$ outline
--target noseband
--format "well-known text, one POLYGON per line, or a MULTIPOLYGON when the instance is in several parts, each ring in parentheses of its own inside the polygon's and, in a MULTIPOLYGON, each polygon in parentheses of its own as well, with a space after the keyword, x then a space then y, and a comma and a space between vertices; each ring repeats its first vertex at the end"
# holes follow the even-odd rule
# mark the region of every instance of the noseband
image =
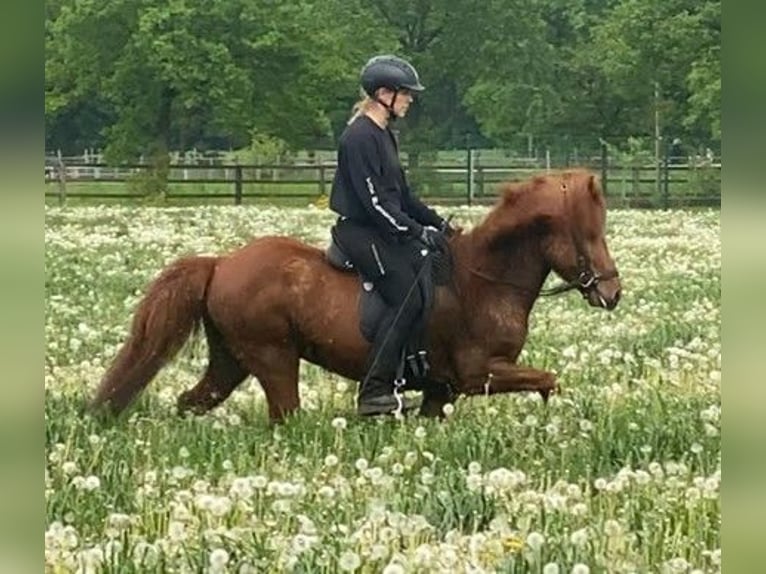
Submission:
POLYGON ((615 269, 610 269, 603 273, 594 272, 586 255, 582 252, 579 244, 575 241, 575 245, 578 252, 577 256, 578 262, 578 270, 576 278, 551 288, 542 290, 540 294, 544 296, 550 296, 566 292, 577 288, 585 298, 589 292, 596 289, 600 281, 604 281, 619 277, 619 272, 615 269))
MULTIPOLYGON (((616 269, 610 269, 602 273, 595 272, 583 246, 583 242, 579 230, 575 229, 570 225, 570 236, 575 247, 577 258, 577 268, 575 278, 550 288, 543 289, 538 293, 542 296, 554 296, 575 289, 579 290, 583 297, 587 298, 589 293, 597 288, 600 281, 606 281, 620 276, 616 269)), ((530 291, 529 289, 519 286, 515 282, 491 276, 475 269, 470 266, 466 267, 471 273, 488 281, 496 283, 507 284, 524 291, 530 291)), ((569 213, 569 203, 566 183, 562 183, 561 188, 563 193, 566 212, 569 213)))

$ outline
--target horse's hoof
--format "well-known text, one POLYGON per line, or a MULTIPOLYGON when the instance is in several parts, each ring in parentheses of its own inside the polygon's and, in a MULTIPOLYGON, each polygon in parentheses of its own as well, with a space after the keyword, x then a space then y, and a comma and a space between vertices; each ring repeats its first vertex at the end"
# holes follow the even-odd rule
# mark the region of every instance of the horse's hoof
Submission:
POLYGON ((550 388, 540 390, 539 392, 542 398, 544 404, 547 404, 549 399, 552 394, 560 394, 560 385, 556 384, 550 388))

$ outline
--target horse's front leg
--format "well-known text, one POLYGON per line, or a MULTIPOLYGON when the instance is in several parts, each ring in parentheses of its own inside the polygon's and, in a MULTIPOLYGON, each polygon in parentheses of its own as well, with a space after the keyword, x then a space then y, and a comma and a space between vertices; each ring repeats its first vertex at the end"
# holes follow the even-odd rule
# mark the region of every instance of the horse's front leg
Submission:
POLYGON ((559 390, 554 374, 547 371, 519 365, 511 362, 506 359, 490 359, 488 366, 488 373, 485 381, 481 382, 475 380, 466 388, 461 391, 468 395, 509 393, 514 392, 537 391, 546 402, 551 393, 559 390))
POLYGON ((446 404, 454 402, 456 396, 451 387, 446 383, 432 381, 425 384, 423 390, 423 400, 419 410, 419 415, 434 418, 441 418, 445 417, 444 408, 446 404))

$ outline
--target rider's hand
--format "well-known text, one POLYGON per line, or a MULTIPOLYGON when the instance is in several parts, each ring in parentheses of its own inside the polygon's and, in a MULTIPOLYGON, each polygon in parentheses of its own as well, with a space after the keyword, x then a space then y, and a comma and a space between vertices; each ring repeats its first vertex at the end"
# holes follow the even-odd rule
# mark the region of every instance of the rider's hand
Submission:
POLYGON ((448 248, 448 241, 446 235, 437 228, 429 226, 424 226, 421 234, 419 238, 421 242, 425 244, 430 249, 438 251, 446 251, 448 248))
POLYGON ((452 237, 458 230, 450 224, 449 220, 443 218, 439 226, 439 230, 448 238, 452 237))

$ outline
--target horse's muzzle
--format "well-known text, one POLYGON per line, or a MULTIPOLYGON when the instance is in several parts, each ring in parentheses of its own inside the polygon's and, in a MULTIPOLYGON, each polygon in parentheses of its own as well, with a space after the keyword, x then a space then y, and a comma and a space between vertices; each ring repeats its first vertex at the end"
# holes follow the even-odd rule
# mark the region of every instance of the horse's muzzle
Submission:
POLYGON ((621 297, 621 285, 617 277, 611 279, 597 282, 588 288, 584 294, 591 306, 603 308, 610 311, 616 307, 621 297))

